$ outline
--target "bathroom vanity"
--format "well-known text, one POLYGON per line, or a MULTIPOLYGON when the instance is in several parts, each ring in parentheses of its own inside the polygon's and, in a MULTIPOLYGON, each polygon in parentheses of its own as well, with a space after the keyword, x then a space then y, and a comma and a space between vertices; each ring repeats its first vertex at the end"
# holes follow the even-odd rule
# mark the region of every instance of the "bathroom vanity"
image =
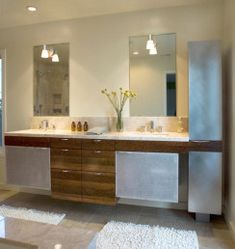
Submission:
MULTIPOLYGON (((25 186, 28 181, 30 187, 51 190, 51 197, 82 202, 116 205, 118 197, 126 197, 136 199, 174 202, 178 202, 178 189, 179 181, 178 172, 180 166, 178 156, 192 151, 197 152, 222 152, 222 141, 189 141, 187 133, 178 133, 170 132, 166 134, 155 134, 136 132, 110 133, 99 135, 88 135, 63 131, 26 130, 17 132, 9 132, 5 134, 7 173, 8 184, 19 185, 25 186), (30 148, 34 153, 49 152, 44 155, 43 162, 40 162, 40 170, 34 173, 38 166, 37 162, 33 161, 30 167, 25 168, 25 161, 31 161, 22 154, 30 148), (151 177, 155 172, 157 171, 158 179, 154 181, 151 177), (150 180, 139 185, 142 177, 150 180), (132 181, 132 172, 137 181, 132 181), (144 163, 141 172, 141 159, 144 163), (44 180, 50 178, 50 182, 44 180), (35 179, 41 179, 41 181, 35 181, 35 179), (134 187, 135 193, 132 192, 134 187), (158 175, 159 171, 162 175, 158 175)), ((216 192, 220 193, 221 182, 218 181, 219 184, 213 184, 213 188, 218 188, 216 192)))

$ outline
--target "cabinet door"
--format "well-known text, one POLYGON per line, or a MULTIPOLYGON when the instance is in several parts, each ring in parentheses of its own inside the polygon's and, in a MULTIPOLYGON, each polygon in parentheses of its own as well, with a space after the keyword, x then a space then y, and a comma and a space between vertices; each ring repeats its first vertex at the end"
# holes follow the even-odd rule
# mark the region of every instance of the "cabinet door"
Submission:
POLYGON ((90 150, 83 150, 82 153, 82 171, 91 172, 96 172, 111 173, 115 173, 115 152, 113 151, 90 150))
POLYGON ((122 198, 142 200, 151 201, 156 201, 178 203, 179 171, 179 155, 176 153, 160 153, 126 152, 117 152, 116 167, 117 172, 116 173, 116 196, 122 198))
POLYGON ((81 150, 67 149, 61 149, 57 148, 59 149, 51 149, 51 168, 74 170, 81 170, 81 150))
POLYGON ((212 152, 189 152, 189 182, 188 211, 193 212, 207 214, 216 214, 220 215, 222 211, 222 153, 212 152))
POLYGON ((24 147, 20 146, 6 146, 6 166, 7 180, 7 184, 26 187, 42 189, 51 190, 50 173, 50 149, 48 148, 24 147))
POLYGON ((57 198, 67 199, 74 200, 81 200, 81 192, 82 194, 81 187, 82 187, 81 180, 81 172, 79 171, 67 170, 57 169, 53 169, 52 168, 51 173, 52 194, 52 195, 57 198))
POLYGON ((104 173, 86 172, 82 172, 82 195, 83 201, 88 202, 98 203, 105 204, 115 204, 115 174, 111 173, 104 173))

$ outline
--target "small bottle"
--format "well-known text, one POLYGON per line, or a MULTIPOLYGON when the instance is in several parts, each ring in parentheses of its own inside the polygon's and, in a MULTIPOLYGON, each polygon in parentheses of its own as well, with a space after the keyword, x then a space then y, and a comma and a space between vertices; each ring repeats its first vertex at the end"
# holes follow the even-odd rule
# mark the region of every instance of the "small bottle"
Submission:
POLYGON ((74 131, 72 132, 76 131, 76 123, 73 121, 71 124, 71 131, 74 131))
POLYGON ((178 120, 178 126, 177 131, 178 133, 182 133, 184 129, 183 126, 182 117, 179 117, 178 120))
POLYGON ((85 132, 88 131, 88 125, 87 121, 85 121, 83 127, 83 129, 85 132))
POLYGON ((77 131, 81 132, 82 130, 82 125, 80 121, 77 123, 77 131))

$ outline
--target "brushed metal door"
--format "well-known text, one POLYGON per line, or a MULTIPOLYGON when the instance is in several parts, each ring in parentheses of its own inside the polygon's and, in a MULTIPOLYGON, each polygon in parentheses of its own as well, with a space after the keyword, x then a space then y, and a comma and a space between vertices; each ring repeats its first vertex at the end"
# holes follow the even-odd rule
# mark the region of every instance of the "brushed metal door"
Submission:
POLYGON ((189 134, 191 140, 222 140, 222 78, 221 53, 220 42, 216 41, 198 41, 196 42, 189 42, 189 113, 189 134))
POLYGON ((188 208, 188 212, 193 212, 207 214, 221 214, 222 210, 222 153, 216 152, 189 152, 189 185, 188 208))
POLYGON ((49 190, 51 189, 50 170, 50 149, 48 148, 23 147, 20 146, 6 146, 6 166, 7 180, 7 184, 19 186, 35 188, 49 190))
POLYGON ((176 153, 157 153, 135 152, 116 152, 116 196, 122 198, 142 200, 157 201, 176 203, 178 203, 179 171, 179 155, 176 153))

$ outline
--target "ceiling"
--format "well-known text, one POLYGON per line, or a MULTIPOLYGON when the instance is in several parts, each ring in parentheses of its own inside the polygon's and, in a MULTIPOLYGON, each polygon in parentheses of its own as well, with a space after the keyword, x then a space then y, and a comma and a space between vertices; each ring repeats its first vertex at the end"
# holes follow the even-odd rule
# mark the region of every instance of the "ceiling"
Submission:
POLYGON ((151 9, 156 8, 168 7, 186 5, 210 2, 216 0, 0 0, 0 28, 4 28, 17 26, 61 20, 72 19, 76 18, 92 16, 127 12, 151 9), (30 12, 25 8, 29 5, 32 5, 38 8, 38 12, 30 12))

